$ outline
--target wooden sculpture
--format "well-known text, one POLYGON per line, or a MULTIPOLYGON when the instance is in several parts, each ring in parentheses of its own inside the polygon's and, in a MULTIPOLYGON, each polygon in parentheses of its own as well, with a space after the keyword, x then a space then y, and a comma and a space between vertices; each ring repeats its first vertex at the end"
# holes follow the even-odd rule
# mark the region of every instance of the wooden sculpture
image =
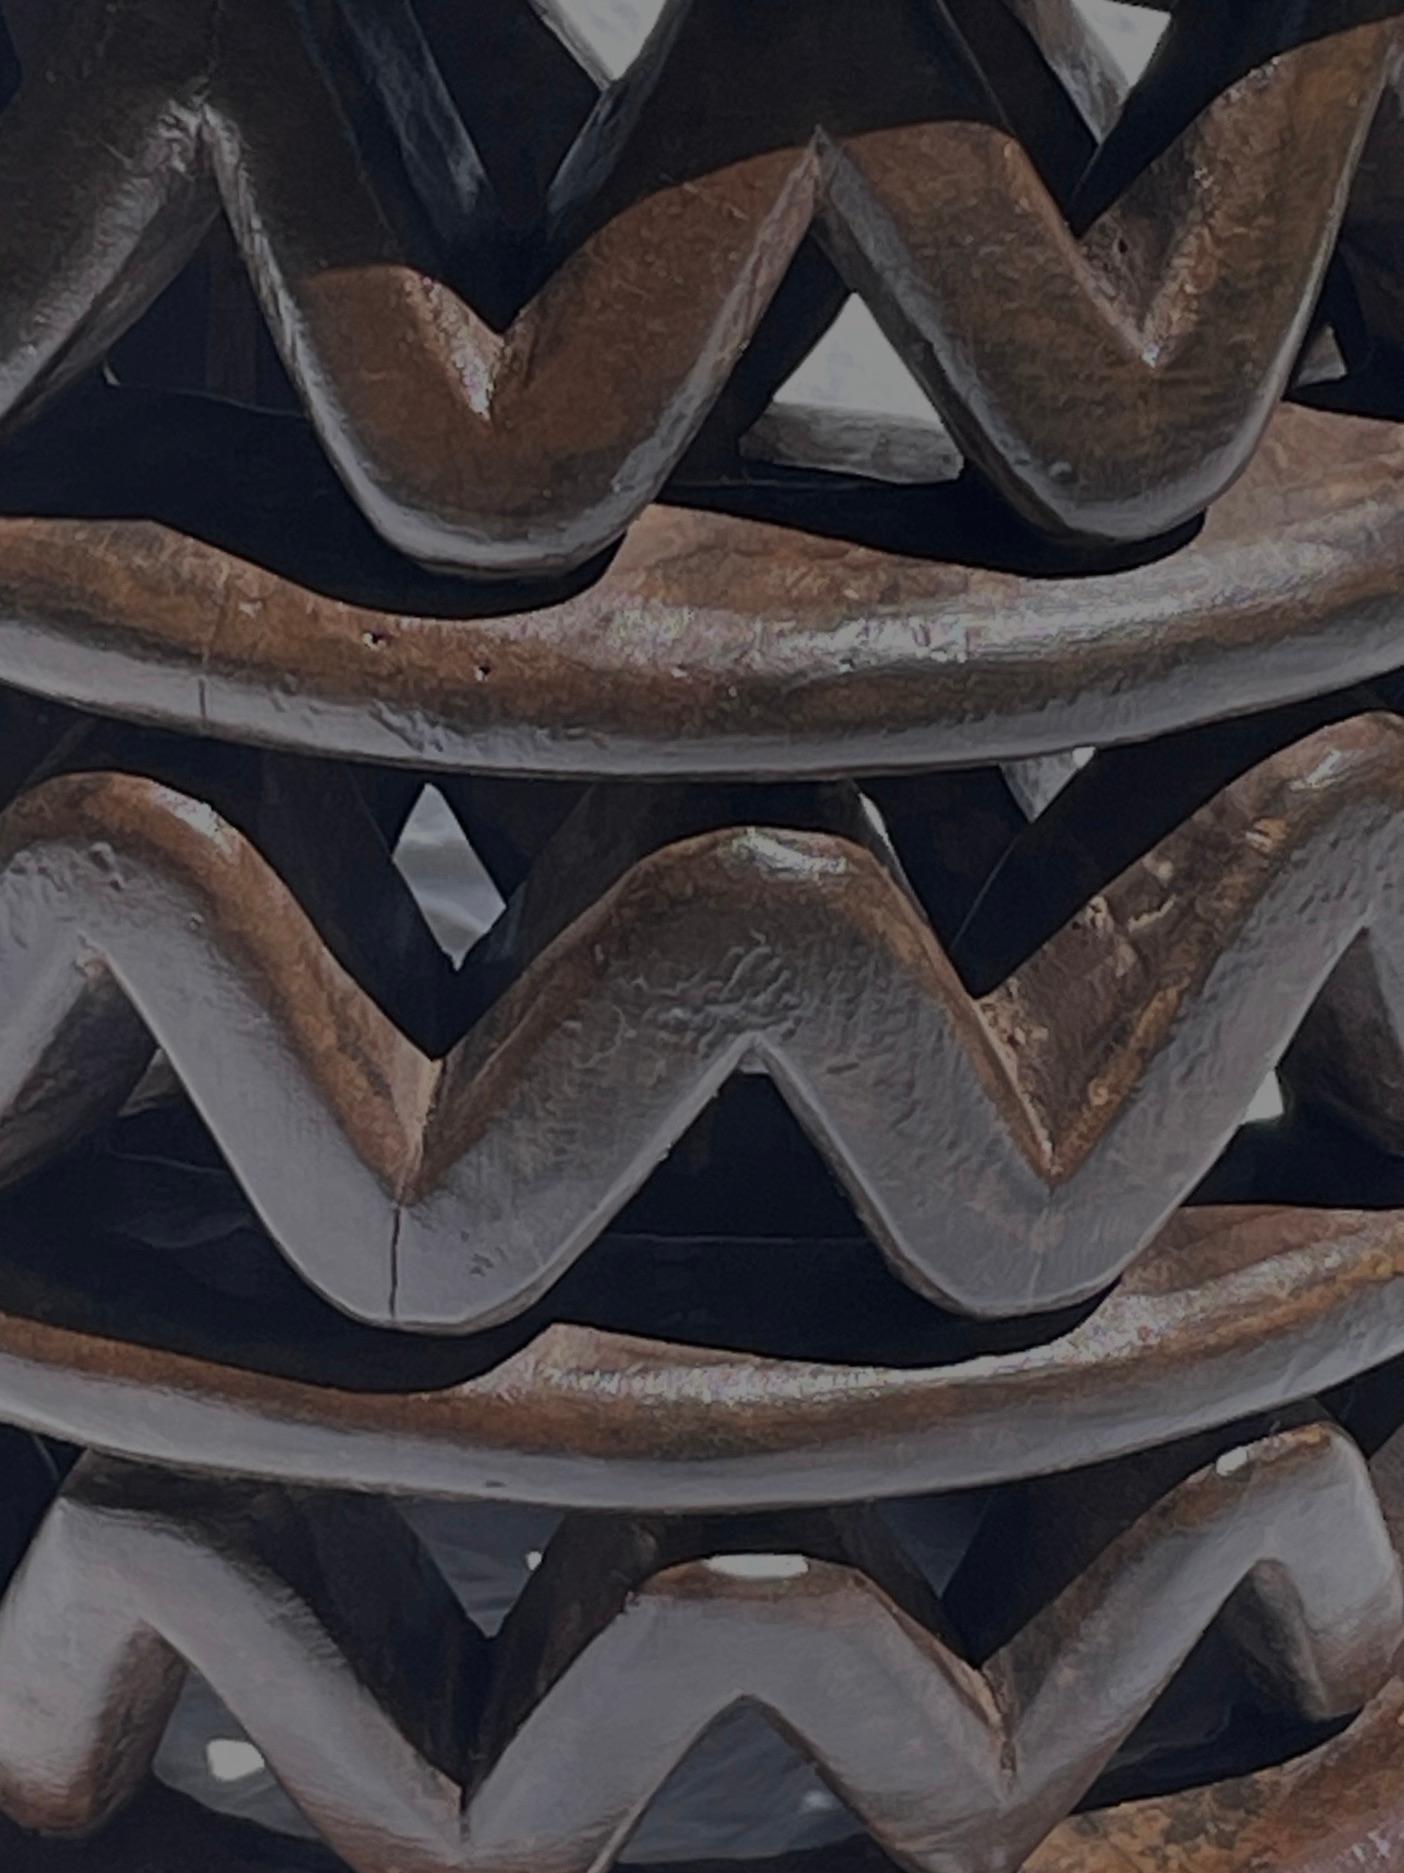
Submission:
POLYGON ((849 1838, 788 1853, 783 1873, 1404 1873, 1404 0, 1179 0, 1145 76, 1128 88, 1069 0, 673 0, 621 78, 582 65, 546 0, 11 0, 0 148, 0 1553, 0 1852, 9 1873, 597 1873, 634 1860, 641 1818, 728 1713, 759 1710, 849 1810, 849 1838), (866 303, 931 407, 896 448, 880 419, 774 415, 774 397, 854 292, 866 303), (192 1674, 220 1698, 309 1829, 298 1844, 161 1785, 157 1752, 192 1674), (512 1500, 563 1515, 501 1631, 484 1631, 410 1521, 416 1498, 448 1504, 471 1542, 479 1503, 512 1500), (507 908, 458 965, 436 943, 396 862, 407 821, 432 781, 493 874, 507 908), (910 1519, 975 1490, 979 1512, 942 1577, 910 1519), (1276 1073, 1285 1116, 1245 1128, 1253 1093, 1276 1073))

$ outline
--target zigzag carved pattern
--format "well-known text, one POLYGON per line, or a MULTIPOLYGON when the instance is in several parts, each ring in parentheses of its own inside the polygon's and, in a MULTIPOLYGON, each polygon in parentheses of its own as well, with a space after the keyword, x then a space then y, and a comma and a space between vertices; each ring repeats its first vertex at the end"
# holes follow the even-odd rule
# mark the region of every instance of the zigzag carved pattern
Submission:
POLYGON ((969 1313, 1029 1313, 1093 1294, 1123 1270, 1220 1154, 1256 1089, 1347 959, 1333 1098, 1388 1144, 1402 1136, 1392 951, 1404 790, 1404 729, 1383 715, 1320 731, 1254 769, 1165 839, 989 996, 970 998, 881 848, 823 831, 738 829, 681 838, 643 820, 615 831, 608 865, 620 881, 591 907, 580 878, 541 911, 519 976, 441 1061, 429 1058, 349 979, 268 865, 209 810, 146 781, 99 775, 46 782, 4 816, 0 988, 9 1015, 3 1088, 12 1171, 76 1134, 134 1080, 149 1049, 133 1010, 174 1064, 275 1241, 307 1280, 351 1314, 404 1326, 483 1327, 526 1309, 582 1253, 734 1071, 766 1071, 836 1171, 892 1266, 917 1289, 969 1313), (112 1039, 94 1059, 94 998, 112 1039))
POLYGON ((186 1665, 212 1682, 322 1835, 358 1873, 499 1873, 546 1864, 566 1872, 611 1864, 650 1797, 713 1720, 742 1699, 758 1704, 811 1756, 882 1845, 905 1865, 935 1873, 1011 1873, 1079 1798, 1225 1606, 1258 1667, 1309 1716, 1331 1718, 1359 1709, 1386 1681, 1404 1629, 1400 1569, 1363 1460, 1340 1431, 1308 1424, 1233 1451, 1168 1491, 977 1671, 942 1637, 940 1604, 860 1527, 804 1530, 800 1554, 744 1571, 722 1559, 674 1563, 662 1530, 566 1527, 490 1652, 388 1508, 207 1482, 86 1460, 51 1513, 0 1612, 0 1800, 24 1825, 64 1830, 98 1825, 143 1780, 186 1665))
POLYGON ((1015 137, 945 7, 895 0, 861 22, 838 0, 786 7, 783 32, 741 0, 678 0, 640 64, 606 100, 557 178, 558 220, 587 232, 502 334, 416 263, 400 207, 383 199, 296 12, 279 0, 78 0, 49 71, 24 90, 0 141, 0 194, 8 205, 0 248, 0 402, 15 412, 92 362, 173 274, 221 203, 250 266, 285 361, 348 488, 384 538, 424 563, 492 573, 578 565, 618 536, 662 485, 713 404, 812 227, 880 315, 967 456, 1038 526, 1108 539, 1146 538, 1198 513, 1243 469, 1292 370, 1346 204, 1349 181, 1402 44, 1394 0, 1317 0, 1285 44, 1273 10, 1180 9, 1169 48, 1089 170, 1067 217, 1015 137), (1031 309, 1011 333, 1009 307, 1031 309))

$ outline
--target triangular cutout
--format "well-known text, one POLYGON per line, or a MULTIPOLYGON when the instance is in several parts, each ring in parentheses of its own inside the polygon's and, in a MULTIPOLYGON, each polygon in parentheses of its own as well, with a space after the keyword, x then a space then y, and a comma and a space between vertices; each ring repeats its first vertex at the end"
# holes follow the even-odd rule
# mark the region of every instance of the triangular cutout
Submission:
POLYGON ((667 0, 531 0, 536 10, 601 87, 620 77, 636 59, 660 18, 667 0))
POLYGON ((839 1182, 768 1075, 744 1073, 730 1077, 650 1175, 611 1226, 616 1234, 628 1235, 791 1240, 804 1239, 862 1242, 868 1238, 839 1182))
POLYGON ((442 948, 457 965, 506 908, 502 895, 442 793, 431 785, 422 791, 402 830, 394 855, 394 863, 409 887, 424 918, 442 948))
POLYGON ((984 1349, 982 1323, 949 1313, 916 1293, 890 1268, 840 1184, 769 1077, 743 1073, 725 1084, 610 1226, 548 1297, 550 1315, 610 1331, 798 1360, 845 1364, 934 1365, 984 1349))
POLYGON ((1243 1123, 1250 1124, 1275 1121, 1283 1117, 1285 1110, 1285 1103, 1279 1075, 1274 1070, 1262 1083, 1245 1113, 1243 1123))
MULTIPOLYGON (((601 85, 618 78, 634 61, 664 11, 666 0, 532 0, 533 6, 601 85)), ((1079 9, 1097 32, 1130 82, 1134 82, 1145 68, 1168 22, 1168 14, 1120 0, 1076 0, 1079 9)))
POLYGON ((1075 0, 1079 9, 1117 63, 1128 83, 1135 83, 1145 70, 1169 22, 1169 14, 1138 4, 1128 4, 1123 0, 1075 0))
MULTIPOLYGON (((739 1705, 715 1720, 654 1795, 641 1816, 620 1858, 624 1867, 772 1860, 869 1835, 863 1823, 828 1785, 806 1757, 758 1705, 739 1705)), ((784 1557, 736 1556, 736 1562, 783 1561, 784 1557)))
POLYGON ((851 295, 821 339, 776 395, 770 407, 742 441, 746 456, 794 466, 835 470, 895 483, 926 483, 953 479, 962 471, 962 457, 940 417, 862 299, 851 295))
POLYGON ((1039 818, 1091 760, 1096 752, 1092 747, 1080 747, 1051 755, 1031 757, 1004 763, 1002 769, 1007 783, 1020 808, 1030 821, 1039 818))
POLYGON ((206 1681, 192 1670, 186 1677, 154 1763, 154 1773, 161 1782, 213 1812, 254 1823, 277 1834, 315 1841, 317 1834, 283 1790, 263 1756, 206 1681))

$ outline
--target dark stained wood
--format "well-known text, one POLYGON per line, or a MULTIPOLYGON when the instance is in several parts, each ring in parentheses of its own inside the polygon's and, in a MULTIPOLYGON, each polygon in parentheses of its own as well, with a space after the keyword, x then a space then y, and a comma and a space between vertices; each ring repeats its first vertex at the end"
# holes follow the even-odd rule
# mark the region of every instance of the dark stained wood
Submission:
POLYGON ((1252 467, 1193 539, 1114 572, 1029 560, 955 489, 944 525, 921 490, 767 496, 754 515, 658 507, 645 514, 605 572, 576 591, 499 594, 417 575, 373 550, 282 419, 223 418, 113 396, 0 453, 0 680, 61 700, 199 733, 423 768, 566 776, 718 777, 919 771, 1127 741, 1332 690, 1398 668, 1404 643, 1404 426, 1311 410, 1282 410, 1252 467), (971 563, 998 541, 1002 571, 971 563), (385 601, 410 590, 413 609, 385 601))
MULTIPOLYGON (((1141 540, 1193 519, 1243 471, 1290 380, 1346 204, 1350 179, 1401 47, 1396 0, 1320 0, 1308 17, 1255 8, 1228 32, 1218 9, 1189 8, 1088 172, 1069 226, 948 14, 919 0, 888 0, 859 19, 845 0, 810 0, 761 27, 746 0, 678 0, 644 56, 589 120, 552 186, 558 267, 509 324, 495 330, 446 277, 430 277, 336 99, 337 65, 319 62, 295 14, 275 0, 250 0, 231 12, 208 0, 78 0, 41 73, 31 74, 0 135, 0 193, 8 201, 0 314, 0 396, 15 418, 93 362, 175 274, 222 207, 245 254, 287 367, 347 488, 385 539, 424 564, 507 575, 581 565, 617 537, 658 492, 709 412, 799 249, 817 225, 845 278, 869 297, 970 461, 1038 528, 1107 541, 1141 540), (990 309, 1023 304, 1028 330, 1014 337, 990 309)), ((489 183, 464 143, 458 188, 468 215, 489 183)), ((406 46, 426 100, 435 82, 422 47, 406 46)), ((460 139, 444 94, 445 163, 460 139)))
POLYGON ((632 70, 597 83, 526 0, 71 0, 14 3, 21 88, 0 119, 0 1055, 0 1549, 19 1562, 0 1598, 0 1864, 38 1873, 599 1873, 628 1856, 638 1816, 719 1717, 751 1705, 813 1761, 866 1835, 771 1873, 1404 1873, 1404 1413, 1404 1063, 1398 959, 1404 855, 1404 297, 1399 222, 1404 0, 1181 1, 1146 77, 1128 91, 1069 0, 671 0, 632 70), (284 1843, 154 1788, 153 1755, 190 1670, 226 1701, 318 1838, 284 1843), (412 1496, 549 1504, 568 1515, 498 1637, 479 1632, 400 1511, 412 1496), (942 421, 909 428, 770 406, 851 290, 862 295, 942 421), (511 902, 457 970, 435 944, 393 857, 433 776, 511 902), (980 1488, 984 1518, 939 1596, 883 1499, 980 1488), (1280 1067, 1291 1122, 1239 1131, 1253 1092, 1280 1067))
POLYGON ((978 1001, 967 992, 895 871, 895 857, 849 795, 821 805, 813 823, 723 826, 688 793, 587 801, 547 849, 523 892, 492 1005, 442 1053, 427 1053, 346 973, 267 861, 214 813, 155 781, 107 773, 58 777, 24 794, 0 821, 6 997, 16 1012, 0 1161, 16 1177, 120 1107, 160 1043, 274 1239, 305 1280, 354 1317, 411 1328, 482 1329, 526 1310, 575 1262, 729 1077, 748 1069, 770 1075, 902 1279, 944 1305, 981 1316, 1025 1315, 1091 1298, 1123 1271, 1220 1156, 1253 1094, 1313 1009, 1292 1072, 1386 1150, 1404 1148, 1404 1095, 1389 958, 1404 787, 1404 726, 1380 713, 1321 729, 1233 780, 978 1001), (210 1010, 219 1009, 221 1045, 210 1047, 210 1010))
POLYGON ((1404 1632, 1404 1581, 1364 1460, 1340 1430, 1312 1421, 1233 1446, 1138 1513, 1129 1503, 1070 1587, 1055 1594, 976 1670, 927 1587, 877 1533, 847 1519, 796 1526, 794 1551, 748 1556, 744 1534, 630 1524, 566 1524, 490 1650, 393 1512, 373 1502, 233 1486, 87 1459, 67 1482, 0 1611, 0 1800, 21 1825, 62 1833, 93 1828, 140 1788, 185 1666, 202 1670, 320 1833, 357 1872, 466 1873, 468 1869, 606 1865, 618 1855, 642 1806, 713 1719, 741 1699, 759 1705, 814 1759, 882 1847, 906 1867, 1012 1873, 1055 1828, 1217 1618, 1269 1686, 1317 1721, 1349 1716, 1386 1688, 1404 1632), (84 1636, 56 1669, 45 1648, 59 1630, 84 1636))
POLYGON ((428 1372, 412 1343, 401 1354, 398 1382, 367 1365, 359 1384, 318 1371, 315 1343, 302 1358, 303 1376, 271 1376, 215 1322, 195 1348, 162 1349, 163 1325, 139 1290, 105 1327, 62 1327, 63 1297, 50 1295, 37 1317, 0 1313, 0 1416, 62 1440, 128 1457, 309 1484, 453 1498, 492 1497, 629 1512, 774 1508, 1003 1482, 1134 1451, 1331 1388, 1404 1352, 1404 1231, 1399 1214, 1261 1207, 1185 1210, 1086 1322, 1015 1350, 928 1368, 792 1359, 685 1346, 564 1324, 549 1326, 484 1371, 428 1372))

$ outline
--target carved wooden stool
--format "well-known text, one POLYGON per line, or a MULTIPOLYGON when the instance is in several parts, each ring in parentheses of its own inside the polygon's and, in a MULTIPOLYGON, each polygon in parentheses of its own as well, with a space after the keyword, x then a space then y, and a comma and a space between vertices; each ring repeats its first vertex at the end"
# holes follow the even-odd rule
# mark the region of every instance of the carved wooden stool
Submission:
POLYGON ((0 1866, 30 1873, 555 1873, 766 1858, 802 1873, 1332 1873, 1404 1865, 1404 680, 1404 0, 1180 0, 1145 76, 1130 86, 1068 0, 672 0, 623 76, 603 74, 549 0, 11 0, 0 125, 0 886, 0 1866), (506 902, 459 966, 438 943, 404 874, 405 827, 436 787, 506 902), (784 388, 856 293, 925 395, 912 413, 825 409, 784 388), (219 1813, 160 1753, 200 1684, 295 1826, 219 1813), (501 1625, 467 1608, 447 1548, 486 1546, 496 1502, 554 1518, 501 1625), (723 1770, 718 1811, 684 1854, 650 1824, 709 1746, 723 1770), (747 1787, 744 1713, 812 1765, 802 1801, 747 1787), (1265 1083, 1283 1116, 1243 1123, 1265 1083))

